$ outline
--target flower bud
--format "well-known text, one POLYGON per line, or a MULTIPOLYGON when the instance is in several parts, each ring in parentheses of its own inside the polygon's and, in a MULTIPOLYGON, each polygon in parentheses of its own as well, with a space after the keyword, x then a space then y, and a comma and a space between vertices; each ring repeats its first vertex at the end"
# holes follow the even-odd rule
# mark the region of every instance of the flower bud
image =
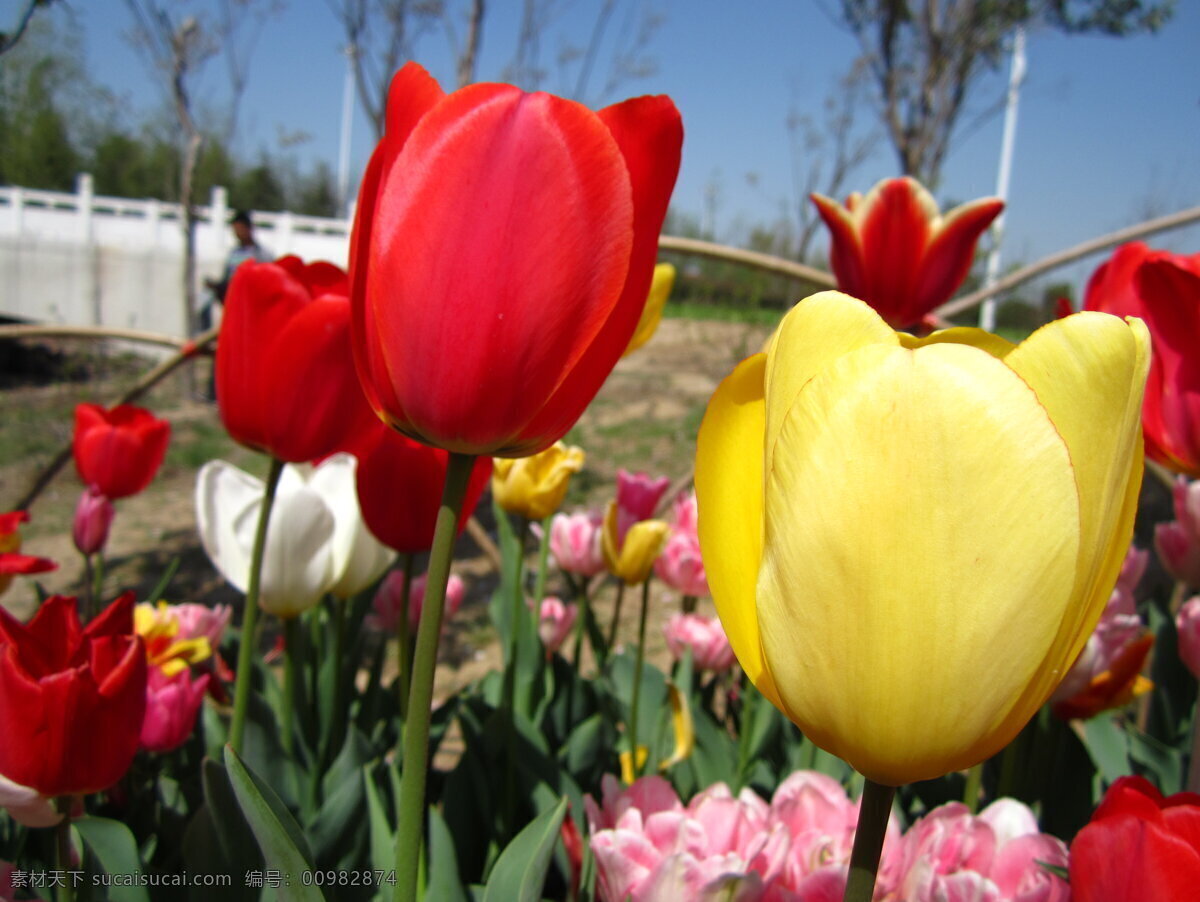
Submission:
POLYGON ((81 495, 75 511, 72 532, 75 545, 82 554, 89 555, 102 551, 106 544, 115 511, 111 501, 93 486, 88 486, 81 495))

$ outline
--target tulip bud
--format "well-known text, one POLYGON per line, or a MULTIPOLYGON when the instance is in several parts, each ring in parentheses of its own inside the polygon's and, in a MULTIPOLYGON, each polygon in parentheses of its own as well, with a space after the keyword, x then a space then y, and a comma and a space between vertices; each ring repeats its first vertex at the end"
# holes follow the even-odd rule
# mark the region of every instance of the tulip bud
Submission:
POLYGON ((649 577, 655 562, 667 539, 670 526, 663 520, 642 520, 631 524, 622 532, 618 526, 618 503, 611 501, 605 518, 602 536, 602 547, 606 563, 611 572, 624 581, 626 585, 635 585, 645 582, 649 577))
POLYGON ((1195 596, 1183 604, 1176 616, 1176 625, 1178 636, 1178 650, 1180 659, 1196 679, 1200 679, 1200 596, 1195 596))
POLYGON ((191 736, 210 678, 206 673, 193 680, 188 670, 184 669, 172 676, 167 676, 157 668, 150 668, 147 675, 146 700, 146 711, 140 734, 140 746, 150 752, 163 753, 177 749, 191 736))
POLYGON ((1200 587, 1200 480, 1191 483, 1182 476, 1177 478, 1173 490, 1175 521, 1157 524, 1155 528, 1155 545, 1164 566, 1172 576, 1190 586, 1200 587))
POLYGON ((110 528, 115 512, 111 501, 93 486, 88 486, 81 495, 75 511, 73 526, 73 537, 75 545, 82 554, 89 555, 102 551, 106 544, 110 528))
POLYGON ((601 543, 603 516, 599 511, 588 511, 571 514, 556 513, 551 522, 550 531, 550 550, 562 571, 590 577, 602 572, 605 566, 601 543))
POLYGON ((531 456, 517 459, 497 458, 493 464, 492 491, 497 503, 508 512, 524 516, 531 520, 541 520, 557 510, 566 494, 571 476, 582 468, 585 456, 582 449, 558 442, 545 450, 531 456))
POLYGON ((561 599, 551 596, 543 599, 539 609, 538 633, 548 657, 553 655, 560 647, 570 633, 578 617, 578 606, 574 604, 564 604, 561 599))
POLYGON ((732 667, 735 657, 719 618, 709 618, 694 614, 676 613, 666 622, 663 629, 667 645, 672 655, 678 661, 687 649, 691 651, 694 664, 698 669, 724 673, 732 667))

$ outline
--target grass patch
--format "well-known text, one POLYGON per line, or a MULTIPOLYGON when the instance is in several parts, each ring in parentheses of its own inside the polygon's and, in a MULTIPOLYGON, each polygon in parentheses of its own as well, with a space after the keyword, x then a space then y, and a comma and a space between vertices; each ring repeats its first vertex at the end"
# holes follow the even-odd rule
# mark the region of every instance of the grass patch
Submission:
POLYGON ((776 309, 686 302, 668 302, 664 310, 664 316, 670 318, 744 323, 774 327, 778 323, 784 312, 776 309))

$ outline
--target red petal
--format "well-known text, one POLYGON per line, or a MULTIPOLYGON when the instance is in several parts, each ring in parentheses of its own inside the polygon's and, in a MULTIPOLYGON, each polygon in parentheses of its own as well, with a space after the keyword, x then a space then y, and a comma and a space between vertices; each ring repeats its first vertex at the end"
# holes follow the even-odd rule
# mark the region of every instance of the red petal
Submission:
POLYGON ((623 291, 632 246, 633 212, 625 163, 606 127, 585 107, 545 94, 526 94, 505 85, 476 85, 452 94, 421 119, 388 171, 382 172, 368 248, 356 248, 357 263, 370 254, 365 279, 366 317, 374 318, 385 366, 413 433, 449 449, 476 453, 502 447, 541 409, 603 326, 623 291))
POLYGON ((906 312, 910 321, 915 321, 951 298, 961 285, 971 269, 978 240, 1004 208, 1004 202, 995 198, 986 198, 962 205, 947 213, 925 252, 922 262, 916 291, 910 302, 912 306, 906 312))
POLYGON ((936 214, 924 189, 912 178, 897 178, 884 181, 867 194, 856 214, 865 264, 865 294, 860 296, 893 326, 907 326, 921 317, 912 315, 920 286, 921 269, 931 235, 930 219, 936 214))
POLYGON ((1134 284, 1134 275, 1151 250, 1142 242, 1133 242, 1118 247, 1109 259, 1096 270, 1089 280, 1085 291, 1083 309, 1104 312, 1119 316, 1142 316, 1142 304, 1134 284))
POLYGON ((634 243, 627 280, 621 299, 601 331, 551 399, 521 433, 524 440, 518 447, 504 451, 511 454, 529 454, 540 451, 562 437, 572 426, 600 388, 625 349, 637 325, 648 296, 658 249, 658 240, 679 169, 683 135, 682 118, 670 98, 662 96, 636 98, 604 109, 597 113, 615 138, 628 166, 634 202, 634 243))
POLYGON ((289 462, 306 462, 329 453, 339 444, 376 422, 354 372, 350 350, 350 304, 345 297, 327 295, 303 306, 286 322, 263 352, 265 368, 262 391, 272 404, 265 426, 267 445, 276 457, 289 462))
POLYGON ((1070 881, 1073 899, 1078 902, 1168 902, 1189 898, 1200 879, 1200 854, 1185 842, 1152 823, 1133 816, 1117 816, 1088 824, 1075 838, 1070 851, 1070 881))
POLYGON ((864 256, 859 234, 851 211, 834 200, 814 192, 810 197, 830 232, 830 266, 837 280, 838 289, 854 297, 865 300, 867 285, 864 256))

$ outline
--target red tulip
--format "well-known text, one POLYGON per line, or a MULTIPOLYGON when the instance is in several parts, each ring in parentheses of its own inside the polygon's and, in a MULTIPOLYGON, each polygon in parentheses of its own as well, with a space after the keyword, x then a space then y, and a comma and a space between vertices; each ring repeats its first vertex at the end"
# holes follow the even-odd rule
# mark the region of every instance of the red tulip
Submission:
POLYGON ((1200 477, 1200 360, 1194 349, 1200 338, 1200 254, 1182 255, 1152 250, 1142 243, 1123 244, 1092 276, 1086 289, 1084 309, 1142 317, 1151 333, 1153 354, 1142 413, 1145 455, 1171 469, 1194 478, 1200 477))
POLYGON ((1070 848, 1070 880, 1073 902, 1172 902, 1193 898, 1200 879, 1200 794, 1181 793, 1164 798, 1158 790, 1142 777, 1121 777, 1110 788, 1088 824, 1076 836, 1070 848))
POLYGON ((364 175, 352 238, 350 274, 355 357, 367 397, 380 416, 404 434, 455 452, 520 457, 541 451, 562 437, 586 407, 630 341, 649 293, 659 233, 679 166, 683 130, 678 112, 668 97, 640 97, 594 112, 576 103, 544 93, 527 94, 509 85, 476 84, 446 95, 424 69, 410 62, 391 81, 386 132, 364 175))
POLYGON ((840 290, 868 303, 896 329, 914 326, 938 306, 950 299, 969 273, 978 239, 1005 206, 999 198, 984 198, 959 206, 942 216, 931 194, 911 176, 880 180, 865 197, 854 192, 843 205, 818 193, 810 196, 831 233, 830 263, 840 290))
MULTIPOLYGON (((363 519, 371 533, 382 543, 402 553, 424 552, 430 550, 449 458, 448 452, 415 441, 378 424, 353 451, 359 460, 356 476, 356 488, 363 519)), ((481 457, 476 460, 469 480, 459 524, 460 532, 467 522, 491 476, 492 458, 481 457)))
POLYGON ((4 593, 11 583, 13 575, 25 575, 55 570, 58 564, 51 560, 20 553, 21 541, 19 530, 19 524, 28 520, 28 514, 24 511, 14 511, 0 514, 0 594, 4 593))
POLYGON ((306 462, 330 454, 339 444, 375 421, 358 384, 350 349, 350 313, 344 272, 332 264, 321 262, 306 265, 293 256, 269 264, 250 261, 237 268, 227 296, 216 358, 216 389, 221 418, 230 435, 239 443, 289 462, 306 462))
POLYGON ((0 737, 0 774, 17 783, 34 789, 44 796, 97 792, 115 783, 129 767, 138 747, 146 701, 146 660, 142 640, 133 632, 134 595, 130 591, 112 603, 84 628, 80 625, 74 597, 53 596, 44 601, 30 622, 24 625, 0 607, 0 737))
POLYGON ((148 410, 130 405, 120 405, 108 410, 96 404, 79 404, 75 410, 73 453, 77 470, 83 482, 112 501, 141 492, 155 476, 163 461, 170 435, 170 423, 154 416, 148 410))

